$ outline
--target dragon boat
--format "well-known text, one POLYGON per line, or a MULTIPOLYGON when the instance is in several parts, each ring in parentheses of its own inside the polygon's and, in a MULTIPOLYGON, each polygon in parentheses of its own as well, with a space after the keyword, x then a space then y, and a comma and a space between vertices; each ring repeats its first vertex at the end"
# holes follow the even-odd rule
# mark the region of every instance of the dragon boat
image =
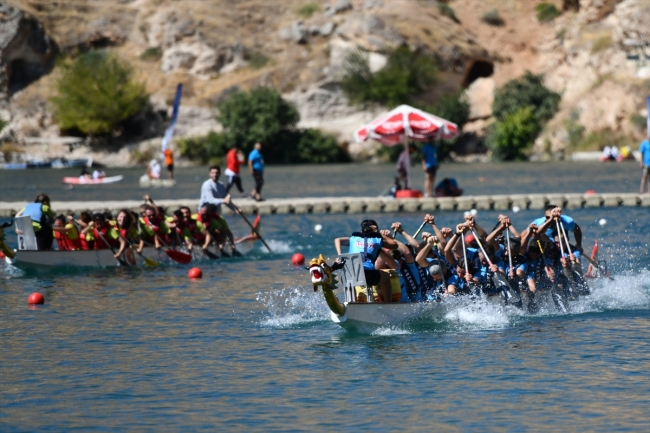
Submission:
MULTIPOLYGON (((448 310, 447 303, 444 299, 414 303, 377 303, 378 291, 376 287, 370 286, 366 283, 361 254, 343 254, 336 257, 344 260, 335 262, 331 267, 322 255, 310 261, 308 267, 315 292, 321 287, 327 304, 331 311, 331 319, 347 330, 359 332, 371 332, 379 328, 399 324, 414 318, 425 316, 435 320, 442 319, 448 310), (343 289, 344 300, 340 300, 334 291, 338 288, 339 279, 343 289), (339 271, 335 276, 334 271, 339 271)), ((397 273, 392 270, 383 270, 389 273, 394 297, 396 293, 401 292, 397 273)))
MULTIPOLYGON (((0 228, 0 249, 4 254, 7 262, 17 267, 36 269, 44 267, 97 267, 128 266, 145 266, 145 260, 143 256, 159 263, 168 264, 176 263, 165 253, 164 248, 158 249, 151 247, 145 247, 142 251, 142 257, 132 249, 128 247, 119 260, 114 257, 114 253, 110 249, 65 251, 55 250, 37 250, 31 222, 28 217, 18 217, 16 221, 17 227, 24 233, 18 236, 18 250, 12 250, 6 245, 4 235, 0 228)), ((192 252, 193 260, 212 259, 232 256, 232 247, 226 244, 222 250, 212 244, 208 249, 208 254, 203 253, 200 247, 195 247, 192 252)), ((241 256, 250 252, 259 238, 253 231, 250 235, 235 239, 236 249, 241 256)), ((261 220, 258 215, 253 225, 257 229, 261 220)))

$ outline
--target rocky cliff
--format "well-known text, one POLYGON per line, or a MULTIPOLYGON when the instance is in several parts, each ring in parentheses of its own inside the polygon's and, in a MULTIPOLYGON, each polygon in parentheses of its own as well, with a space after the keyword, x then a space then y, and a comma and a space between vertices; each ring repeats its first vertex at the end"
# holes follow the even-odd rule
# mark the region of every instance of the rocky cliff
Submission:
MULTIPOLYGON (((489 122, 494 89, 528 70, 545 75, 548 86, 563 93, 562 109, 536 143, 536 152, 560 154, 568 144, 568 121, 582 125, 588 133, 606 128, 634 139, 642 132, 630 122, 633 115, 644 115, 644 93, 650 93, 650 70, 644 57, 650 53, 650 0, 580 0, 578 10, 568 10, 549 23, 539 23, 535 14, 536 0, 457 0, 443 3, 431 0, 326 0, 315 1, 257 0, 82 0, 53 2, 45 0, 0 0, 0 118, 11 122, 0 135, 22 144, 26 137, 53 137, 60 134, 46 104, 54 84, 53 61, 57 53, 70 54, 92 48, 109 48, 134 65, 151 95, 155 110, 169 111, 176 83, 186 84, 177 135, 199 135, 220 127, 212 117, 213 103, 234 89, 247 89, 258 85, 275 86, 299 107, 302 126, 317 127, 337 135, 341 141, 350 141, 353 129, 375 116, 375 112, 350 106, 336 85, 346 54, 359 47, 368 50, 371 68, 378 70, 386 63, 386 49, 404 44, 415 50, 431 53, 438 58, 442 69, 438 92, 465 88, 472 107, 472 120, 465 129, 480 136, 489 122), (491 24, 485 15, 496 13, 501 21, 491 24)), ((351 153, 362 156, 372 154, 372 146, 350 145, 351 153)), ((120 165, 128 162, 129 151, 123 151, 120 158, 110 158, 120 165)), ((563 1, 552 1, 561 10, 563 1)))

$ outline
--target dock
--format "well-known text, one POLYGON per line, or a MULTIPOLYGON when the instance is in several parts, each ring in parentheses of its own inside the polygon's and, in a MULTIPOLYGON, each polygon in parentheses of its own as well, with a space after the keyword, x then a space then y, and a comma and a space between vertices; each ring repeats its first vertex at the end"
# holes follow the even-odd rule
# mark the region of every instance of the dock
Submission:
MULTIPOLYGON (((335 197, 270 199, 259 202, 249 199, 240 199, 236 201, 237 206, 246 214, 276 214, 371 213, 462 211, 474 209, 480 210, 543 209, 549 204, 554 204, 567 209, 605 207, 650 207, 650 195, 631 193, 604 193, 602 194, 538 194, 465 196, 457 197, 393 199, 389 197, 335 197)), ((142 201, 116 201, 52 202, 52 208, 58 214, 78 214, 85 210, 97 212, 102 211, 115 211, 126 208, 138 211, 142 201)), ((181 206, 187 206, 194 210, 198 204, 198 199, 158 200, 156 204, 170 210, 174 210, 181 206)), ((0 202, 0 217, 13 217, 28 202, 0 202)), ((224 206, 222 210, 224 215, 233 214, 231 210, 224 206)))

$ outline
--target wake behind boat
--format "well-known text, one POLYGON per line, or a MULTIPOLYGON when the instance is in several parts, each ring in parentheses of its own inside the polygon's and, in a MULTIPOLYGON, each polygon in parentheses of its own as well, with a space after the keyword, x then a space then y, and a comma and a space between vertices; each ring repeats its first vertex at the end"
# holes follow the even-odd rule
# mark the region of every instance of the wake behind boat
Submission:
POLYGON ((116 183, 122 181, 124 176, 119 175, 117 176, 105 177, 96 179, 84 177, 85 176, 73 177, 64 177, 62 182, 66 184, 77 185, 96 185, 116 183))

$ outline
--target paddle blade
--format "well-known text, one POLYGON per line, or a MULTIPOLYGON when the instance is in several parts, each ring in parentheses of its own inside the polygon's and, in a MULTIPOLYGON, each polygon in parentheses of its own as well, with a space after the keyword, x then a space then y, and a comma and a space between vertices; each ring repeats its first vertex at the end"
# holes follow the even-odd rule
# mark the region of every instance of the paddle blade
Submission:
POLYGON ((217 255, 213 253, 206 249, 204 252, 209 257, 207 258, 213 259, 217 259, 221 258, 217 255))
POLYGON ((144 261, 146 265, 153 267, 158 267, 159 265, 160 264, 156 261, 150 258, 143 256, 144 261))
POLYGON ((192 261, 192 257, 190 254, 179 252, 181 251, 169 250, 165 250, 165 253, 173 260, 179 263, 184 264, 188 264, 192 261))

